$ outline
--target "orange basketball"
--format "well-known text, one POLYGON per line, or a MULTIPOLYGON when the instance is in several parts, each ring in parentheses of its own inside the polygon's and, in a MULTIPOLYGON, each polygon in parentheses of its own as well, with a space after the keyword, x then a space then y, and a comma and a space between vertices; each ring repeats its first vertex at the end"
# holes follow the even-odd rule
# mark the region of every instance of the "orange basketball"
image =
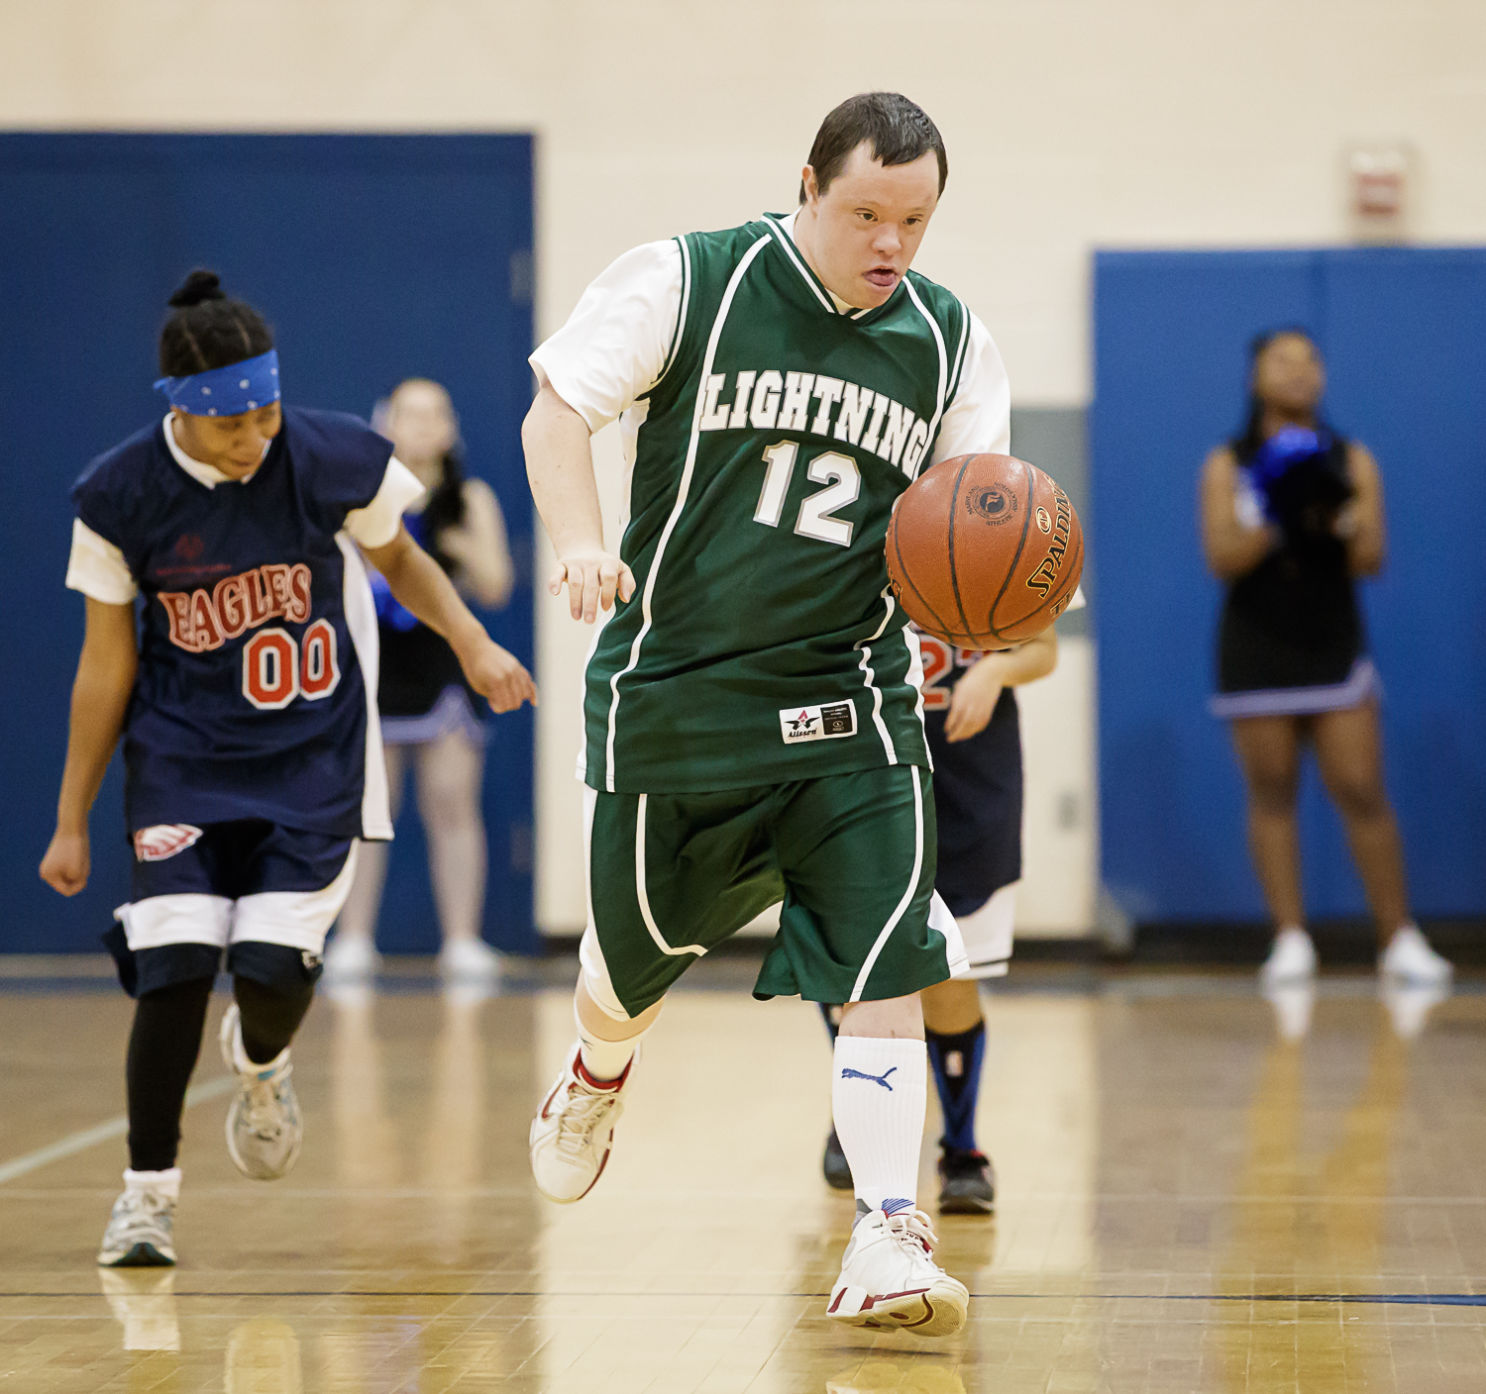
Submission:
POLYGON ((886 559, 894 593, 908 615, 922 629, 960 648, 993 649, 1027 641, 1048 627, 1067 606, 1080 582, 1084 553, 1081 525, 1067 494, 1041 469, 1008 455, 975 454, 946 459, 928 470, 899 497, 886 536, 886 559))

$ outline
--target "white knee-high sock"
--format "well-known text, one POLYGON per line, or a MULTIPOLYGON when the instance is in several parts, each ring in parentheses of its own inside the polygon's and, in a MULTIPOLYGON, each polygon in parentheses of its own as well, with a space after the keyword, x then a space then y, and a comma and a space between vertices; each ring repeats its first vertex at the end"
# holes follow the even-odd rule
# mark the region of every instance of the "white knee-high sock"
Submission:
POLYGON ((926 1046, 922 1040, 839 1035, 835 1044, 832 1092, 833 1115, 838 1138, 851 1169, 859 1209, 889 1211, 916 1207, 916 1187, 926 1108, 927 1080, 926 1046))

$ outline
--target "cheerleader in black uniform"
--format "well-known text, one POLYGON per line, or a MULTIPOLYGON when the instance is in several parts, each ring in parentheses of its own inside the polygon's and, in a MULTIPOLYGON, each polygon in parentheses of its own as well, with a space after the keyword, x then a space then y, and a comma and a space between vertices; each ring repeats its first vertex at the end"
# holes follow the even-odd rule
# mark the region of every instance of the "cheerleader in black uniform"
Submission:
POLYGON ((1379 572, 1385 556, 1384 512, 1378 465, 1365 446, 1338 435, 1319 414, 1325 371, 1315 342, 1301 329, 1284 329, 1264 335, 1253 344, 1250 409, 1242 435, 1211 453, 1203 467, 1202 530, 1207 564, 1227 588, 1220 628, 1215 714, 1229 721, 1247 788, 1250 846, 1277 934, 1262 973, 1267 984, 1309 980, 1317 961, 1303 914, 1295 801, 1303 753, 1313 749, 1323 782, 1343 821, 1379 932, 1379 970, 1389 979, 1436 985, 1448 982, 1452 967, 1430 948, 1410 916, 1398 830, 1384 785, 1379 714, 1380 684, 1368 650, 1354 579, 1379 572))
MULTIPOLYGON (((485 755, 484 705, 472 692, 448 643, 401 606, 374 574, 381 650, 379 698, 389 786, 394 816, 409 769, 414 774, 442 940, 438 966, 446 980, 469 983, 492 982, 498 973, 498 956, 480 937, 486 882, 486 833, 480 805, 485 755)), ((458 443, 458 423, 447 391, 437 382, 415 377, 400 383, 374 415, 374 422, 428 492, 404 514, 406 526, 470 601, 487 608, 499 608, 508 600, 514 577, 504 521, 494 493, 484 481, 463 475, 458 443)), ((326 976, 332 984, 368 981, 379 963, 373 940, 386 871, 386 846, 376 845, 363 856, 326 956, 326 976)))

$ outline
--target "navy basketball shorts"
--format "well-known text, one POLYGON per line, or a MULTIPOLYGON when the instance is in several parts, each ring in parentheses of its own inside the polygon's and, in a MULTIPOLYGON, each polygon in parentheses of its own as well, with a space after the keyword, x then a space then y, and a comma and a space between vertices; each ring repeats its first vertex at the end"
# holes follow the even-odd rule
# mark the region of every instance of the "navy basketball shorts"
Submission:
POLYGON ((131 901, 115 910, 118 926, 104 938, 117 960, 123 985, 134 996, 179 982, 215 975, 226 952, 228 971, 257 979, 282 971, 286 949, 296 951, 305 976, 318 977, 325 940, 349 893, 356 860, 357 840, 291 829, 263 820, 241 820, 197 826, 184 824, 160 825, 134 831, 131 901))

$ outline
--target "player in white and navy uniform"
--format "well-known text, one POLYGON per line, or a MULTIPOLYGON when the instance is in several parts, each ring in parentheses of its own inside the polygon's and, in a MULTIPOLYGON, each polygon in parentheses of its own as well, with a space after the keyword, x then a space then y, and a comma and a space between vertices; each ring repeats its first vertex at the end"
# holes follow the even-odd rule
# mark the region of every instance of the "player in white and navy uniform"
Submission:
POLYGON ((86 634, 78 670, 56 830, 40 872, 62 894, 76 894, 89 876, 87 815, 120 734, 124 741, 126 820, 134 851, 132 892, 107 940, 137 1006, 127 1062, 130 1166, 98 1259, 108 1266, 174 1263, 171 1219, 181 1177, 176 1161, 184 1093, 198 1054, 212 983, 225 953, 235 998, 223 1020, 222 1052, 241 1083, 226 1125, 230 1155, 241 1171, 260 1180, 281 1176, 295 1161, 302 1131, 290 1078, 289 1043, 309 1006, 325 938, 350 886, 358 841, 391 837, 376 703, 378 633, 360 546, 404 605, 450 641, 472 686, 502 711, 535 696, 526 669, 489 639, 436 564, 407 537, 400 515, 422 488, 372 429, 352 416, 281 406, 273 338, 254 309, 224 296, 214 274, 196 271, 176 294, 161 339, 162 390, 172 411, 92 462, 72 490, 77 512, 67 584, 87 597, 86 634))

